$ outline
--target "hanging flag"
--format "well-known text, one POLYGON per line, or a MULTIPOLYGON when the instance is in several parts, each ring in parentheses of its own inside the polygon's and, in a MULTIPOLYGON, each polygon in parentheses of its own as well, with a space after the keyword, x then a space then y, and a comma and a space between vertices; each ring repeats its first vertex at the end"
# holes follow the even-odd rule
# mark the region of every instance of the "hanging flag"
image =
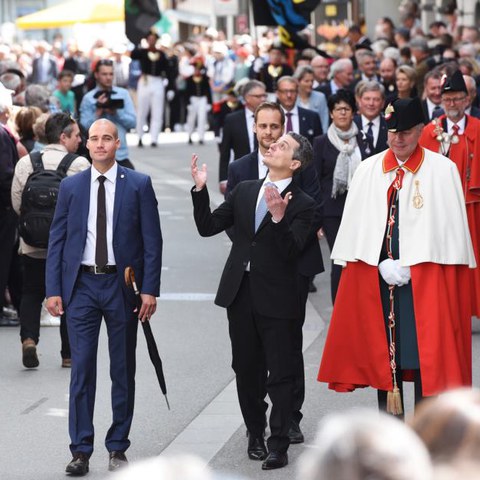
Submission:
POLYGON ((317 50, 297 33, 307 27, 310 22, 310 16, 312 11, 320 4, 320 0, 252 0, 252 6, 254 18, 254 24, 258 26, 278 26, 280 38, 282 45, 288 48, 302 49, 313 48, 318 51, 321 55, 328 56, 324 51, 317 50))
POLYGON ((132 43, 136 45, 140 43, 141 39, 147 35, 153 25, 159 21, 161 17, 161 14, 158 5, 157 0, 125 0, 125 33, 127 37, 132 43))

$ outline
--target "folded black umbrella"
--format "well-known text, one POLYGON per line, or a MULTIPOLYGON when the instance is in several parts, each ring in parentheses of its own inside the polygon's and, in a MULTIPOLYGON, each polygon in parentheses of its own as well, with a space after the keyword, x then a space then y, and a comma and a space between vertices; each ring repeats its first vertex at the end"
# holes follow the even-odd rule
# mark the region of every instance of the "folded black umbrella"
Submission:
MULTIPOLYGON (((155 369, 157 377, 162 393, 164 394, 168 409, 170 410, 170 407, 168 399, 166 386, 162 363, 149 321, 141 322, 146 340, 148 350, 151 361, 155 369)), ((134 271, 132 267, 126 267, 124 272, 126 285, 130 288, 132 288, 135 294, 138 311, 140 310, 142 302, 140 294, 136 284, 134 271)))

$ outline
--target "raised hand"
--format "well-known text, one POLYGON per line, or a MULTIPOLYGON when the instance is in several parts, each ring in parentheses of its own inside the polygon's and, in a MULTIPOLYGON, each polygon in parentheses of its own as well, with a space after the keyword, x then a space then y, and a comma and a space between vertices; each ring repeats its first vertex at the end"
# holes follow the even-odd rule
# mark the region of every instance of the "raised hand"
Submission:
POLYGON ((289 202, 293 195, 289 192, 282 198, 276 187, 273 185, 271 186, 266 186, 264 194, 268 210, 271 214, 274 221, 278 222, 282 220, 289 202))
POLYGON ((207 179, 207 165, 203 163, 201 169, 199 169, 197 163, 198 159, 198 155, 192 153, 191 168, 191 174, 195 184, 197 190, 201 190, 206 185, 207 179))

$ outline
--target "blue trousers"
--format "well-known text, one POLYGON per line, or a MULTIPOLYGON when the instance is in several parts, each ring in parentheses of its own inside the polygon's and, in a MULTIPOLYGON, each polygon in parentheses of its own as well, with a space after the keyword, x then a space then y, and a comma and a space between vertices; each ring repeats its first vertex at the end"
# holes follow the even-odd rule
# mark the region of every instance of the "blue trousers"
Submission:
POLYGON ((70 448, 71 452, 81 452, 89 455, 93 452, 94 434, 93 419, 96 385, 98 339, 102 318, 105 319, 107 331, 110 362, 110 375, 112 383, 111 397, 113 416, 112 424, 106 435, 105 444, 108 451, 124 451, 131 445, 128 437, 133 416, 135 385, 135 356, 138 321, 134 311, 135 305, 128 303, 124 297, 118 274, 97 275, 81 272, 77 281, 72 298, 67 307, 67 323, 71 349, 72 364, 69 407, 69 430, 71 441, 70 448))

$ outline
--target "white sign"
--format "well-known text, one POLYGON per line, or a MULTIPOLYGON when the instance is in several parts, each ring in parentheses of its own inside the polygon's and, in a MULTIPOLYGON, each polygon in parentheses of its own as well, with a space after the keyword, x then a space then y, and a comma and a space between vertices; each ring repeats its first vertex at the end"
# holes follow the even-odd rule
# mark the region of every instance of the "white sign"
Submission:
POLYGON ((239 15, 239 9, 238 0, 214 0, 214 11, 216 16, 220 16, 239 15))

